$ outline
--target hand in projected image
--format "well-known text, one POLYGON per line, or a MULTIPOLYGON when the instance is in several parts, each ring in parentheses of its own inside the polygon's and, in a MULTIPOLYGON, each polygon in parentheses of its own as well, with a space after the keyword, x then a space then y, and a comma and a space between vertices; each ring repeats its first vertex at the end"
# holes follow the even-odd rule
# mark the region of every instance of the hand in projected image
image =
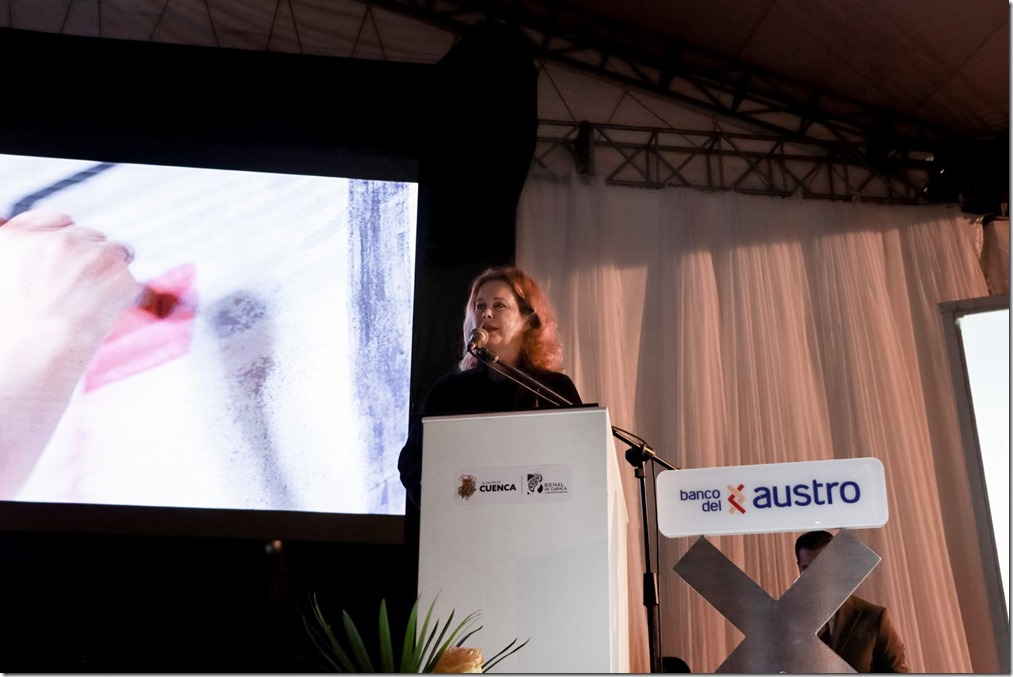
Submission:
POLYGON ((55 212, 35 210, 23 213, 7 221, 0 231, 0 286, 5 292, 0 298, 0 317, 29 322, 66 323, 75 333, 82 332, 99 341, 110 331, 119 315, 134 303, 142 288, 127 268, 132 256, 126 246, 109 240, 100 232, 74 224, 69 216, 55 212))
POLYGON ((137 300, 144 290, 129 271, 131 253, 122 245, 109 240, 101 232, 75 225, 68 215, 33 209, 0 223, 0 499, 13 498, 34 466, 60 420, 78 382, 105 337, 111 332, 118 317, 137 300))

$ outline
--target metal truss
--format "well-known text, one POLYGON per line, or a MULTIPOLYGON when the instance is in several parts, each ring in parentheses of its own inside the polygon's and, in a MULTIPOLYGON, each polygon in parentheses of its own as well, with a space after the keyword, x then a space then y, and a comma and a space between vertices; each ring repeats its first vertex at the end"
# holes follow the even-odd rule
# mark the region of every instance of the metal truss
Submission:
POLYGON ((539 59, 552 61, 674 100, 695 109, 749 124, 762 133, 774 134, 786 140, 807 141, 830 140, 843 143, 871 144, 898 154, 937 147, 940 141, 951 140, 957 135, 924 122, 863 104, 758 68, 736 62, 643 30, 619 24, 556 0, 371 0, 371 6, 381 6, 460 34, 482 19, 508 21, 521 27, 531 39, 539 59))
POLYGON ((911 153, 895 152, 873 158, 864 147, 845 142, 787 140, 783 136, 726 132, 717 128, 708 131, 541 120, 534 162, 544 166, 558 165, 562 161, 574 162, 580 173, 591 174, 606 172, 606 184, 657 189, 671 186, 775 196, 858 201, 891 204, 925 204, 929 180, 937 170, 929 157, 920 158, 911 153))

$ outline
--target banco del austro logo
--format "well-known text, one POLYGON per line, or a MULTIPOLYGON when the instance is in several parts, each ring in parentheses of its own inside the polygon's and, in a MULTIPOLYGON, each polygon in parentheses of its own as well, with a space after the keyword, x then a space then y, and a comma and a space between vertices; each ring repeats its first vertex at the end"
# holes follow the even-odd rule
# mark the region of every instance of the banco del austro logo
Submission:
POLYGON ((698 502, 701 512, 719 512, 725 509, 732 515, 742 515, 751 510, 783 509, 858 503, 862 494, 860 484, 854 480, 838 481, 814 479, 810 481, 793 484, 748 487, 743 483, 728 483, 723 491, 717 488, 679 489, 680 501, 698 502), (727 503, 726 509, 722 504, 727 503))

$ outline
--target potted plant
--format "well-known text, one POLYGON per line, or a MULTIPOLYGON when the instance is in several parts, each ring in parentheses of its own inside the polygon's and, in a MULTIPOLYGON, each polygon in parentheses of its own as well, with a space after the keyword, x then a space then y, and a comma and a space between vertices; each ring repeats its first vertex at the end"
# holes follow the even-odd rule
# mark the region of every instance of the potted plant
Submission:
POLYGON ((452 610, 445 623, 431 617, 436 599, 430 604, 419 629, 418 624, 419 598, 412 606, 403 638, 400 643, 400 654, 396 653, 386 607, 386 600, 381 600, 378 620, 379 626, 378 645, 372 652, 368 650, 355 623, 346 611, 341 612, 342 639, 334 630, 322 611, 316 595, 311 593, 309 600, 309 613, 302 614, 305 628, 324 662, 322 668, 337 672, 393 673, 472 672, 487 672, 498 663, 526 645, 528 640, 518 645, 516 638, 490 659, 485 660, 480 649, 465 647, 464 643, 483 627, 476 625, 480 615, 479 611, 472 612, 454 626, 452 610), (378 665, 373 662, 376 657, 379 661, 378 665))

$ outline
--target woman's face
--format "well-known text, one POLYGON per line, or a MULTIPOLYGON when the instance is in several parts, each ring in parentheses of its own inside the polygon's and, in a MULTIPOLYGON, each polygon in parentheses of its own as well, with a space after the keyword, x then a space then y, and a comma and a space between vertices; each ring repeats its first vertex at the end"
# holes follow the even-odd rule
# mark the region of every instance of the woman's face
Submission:
POLYGON ((502 280, 493 280, 485 283, 479 288, 474 307, 475 325, 488 332, 489 338, 487 346, 501 359, 515 365, 521 352, 524 334, 528 328, 527 318, 522 314, 511 286, 502 280))

